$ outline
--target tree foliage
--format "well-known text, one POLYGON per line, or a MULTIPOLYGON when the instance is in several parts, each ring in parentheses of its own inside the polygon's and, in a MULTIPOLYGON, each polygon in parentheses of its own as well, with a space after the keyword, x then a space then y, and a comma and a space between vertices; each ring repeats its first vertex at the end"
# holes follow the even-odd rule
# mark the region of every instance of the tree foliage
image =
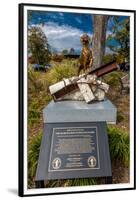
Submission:
POLYGON ((116 60, 116 54, 107 54, 105 55, 104 55, 103 59, 103 63, 106 64, 111 62, 115 60, 116 60))
POLYGON ((114 24, 112 28, 112 33, 108 36, 107 41, 107 45, 113 52, 117 53, 117 57, 120 63, 125 61, 125 58, 128 62, 129 60, 129 45, 130 47, 129 32, 130 28, 129 27, 129 18, 126 18, 121 21, 120 22, 119 17, 113 17, 114 24))
POLYGON ((29 28, 28 35, 28 49, 32 56, 32 58, 35 62, 36 63, 37 63, 41 65, 43 65, 47 64, 50 60, 50 47, 48 43, 47 37, 46 36, 43 32, 40 27, 34 26, 36 27, 33 27, 29 28))
POLYGON ((68 54, 68 50, 66 49, 65 48, 62 52, 63 56, 64 55, 68 54))

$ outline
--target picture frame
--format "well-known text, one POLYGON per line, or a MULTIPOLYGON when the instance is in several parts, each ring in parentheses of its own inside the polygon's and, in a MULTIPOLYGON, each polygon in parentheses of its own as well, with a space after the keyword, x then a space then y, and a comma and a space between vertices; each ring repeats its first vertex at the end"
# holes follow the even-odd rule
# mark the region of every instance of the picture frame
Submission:
MULTIPOLYGON (((19 83, 19 144, 18 148, 19 154, 19 175, 18 173, 19 181, 18 179, 19 196, 28 196, 60 194, 74 193, 95 192, 110 191, 123 190, 127 190, 136 189, 136 129, 135 131, 136 123, 136 78, 135 80, 136 72, 136 10, 109 9, 103 8, 79 7, 65 6, 55 5, 33 4, 23 4, 19 4, 19 18, 18 16, 19 24, 19 83), (39 189, 33 186, 34 182, 29 185, 29 173, 31 173, 29 167, 29 154, 31 141, 30 137, 29 132, 32 132, 32 138, 37 138, 36 133, 32 131, 35 127, 35 131, 37 131, 37 126, 41 127, 38 131, 43 130, 44 124, 42 120, 42 114, 45 102, 41 108, 41 115, 39 110, 38 114, 39 116, 36 122, 34 117, 30 123, 28 114, 29 116, 30 109, 29 107, 30 103, 29 94, 29 78, 28 65, 30 61, 29 58, 30 53, 29 50, 29 26, 34 27, 38 23, 43 27, 47 26, 47 27, 51 32, 48 38, 51 42, 51 46, 55 48, 61 43, 56 43, 58 37, 52 41, 51 38, 51 34, 54 38, 53 32, 59 30, 60 32, 60 27, 62 27, 61 34, 67 34, 64 30, 70 32, 72 27, 71 23, 67 20, 61 22, 56 24, 56 18, 61 12, 61 21, 63 16, 66 20, 66 13, 77 16, 80 14, 81 16, 79 18, 77 17, 78 24, 74 25, 75 31, 79 31, 78 37, 83 31, 80 32, 81 28, 79 25, 84 23, 81 20, 84 20, 84 16, 94 15, 117 16, 122 16, 129 19, 129 56, 130 58, 129 63, 130 67, 129 71, 130 81, 129 106, 129 110, 128 116, 130 119, 125 120, 130 130, 128 138, 129 142, 129 165, 127 171, 129 170, 129 179, 124 182, 126 183, 111 183, 105 184, 104 182, 100 184, 77 186, 72 185, 67 187, 63 186, 46 187, 42 187, 42 181, 39 182, 39 189), (33 17, 30 20, 30 12, 33 17), (49 14, 49 18, 46 17, 47 13, 49 14), (40 13, 43 13, 40 18, 40 13), (38 125, 34 126, 35 122, 37 124, 38 125), (33 12, 37 14, 32 15, 33 12)), ((79 45, 79 42, 76 44, 77 36, 73 33, 74 36, 70 39, 76 39, 73 44, 77 45, 79 45)), ((68 41, 64 39, 60 40, 60 36, 59 41, 64 45, 68 41)), ((122 118, 124 122, 124 116, 119 115, 119 120, 122 118)), ((65 45, 61 51, 69 47, 65 45)), ((34 102, 35 108, 37 110, 37 106, 34 102)), ((73 19, 73 15, 69 20, 73 19)), ((87 27, 83 28, 87 31, 87 27)), ((49 98, 45 101, 48 102, 49 98)), ((56 51, 58 53, 58 47, 56 51)), ((40 146, 38 147, 40 151, 40 146)), ((33 182, 35 180, 32 178, 33 182)), ((48 31, 45 32, 48 34, 48 31)), ((127 130, 127 127, 124 129, 127 130)), ((122 126, 126 126, 125 124, 122 126)), ((36 172, 36 165, 35 170, 36 172)), ((33 155, 33 149, 32 152, 33 155)))

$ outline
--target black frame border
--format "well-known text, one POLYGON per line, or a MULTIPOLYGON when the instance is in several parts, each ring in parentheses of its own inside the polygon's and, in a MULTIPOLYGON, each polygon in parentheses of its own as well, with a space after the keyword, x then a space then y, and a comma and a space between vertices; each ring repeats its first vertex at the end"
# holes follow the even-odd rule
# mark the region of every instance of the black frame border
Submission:
POLYGON ((19 50, 18 63, 19 66, 18 71, 18 133, 19 131, 18 138, 18 189, 18 194, 20 197, 35 196, 54 195, 67 194, 71 194, 97 192, 119 191, 131 190, 135 190, 136 188, 136 10, 115 9, 105 8, 87 7, 71 6, 57 5, 43 4, 23 3, 19 3, 18 6, 18 52, 19 50), (134 14, 134 187, 128 188, 115 189, 95 190, 96 191, 91 190, 85 191, 74 191, 66 192, 50 193, 30 194, 24 194, 24 141, 24 92, 24 8, 25 6, 44 7, 58 8, 79 9, 89 10, 110 11, 129 12, 134 14))

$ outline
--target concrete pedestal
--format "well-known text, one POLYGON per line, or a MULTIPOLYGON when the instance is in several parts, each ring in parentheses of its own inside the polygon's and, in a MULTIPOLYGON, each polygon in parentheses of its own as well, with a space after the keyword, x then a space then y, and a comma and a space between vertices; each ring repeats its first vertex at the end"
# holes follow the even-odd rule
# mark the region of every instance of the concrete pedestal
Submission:
POLYGON ((47 105, 43 111, 43 115, 44 123, 48 123, 73 122, 95 122, 106 121, 104 122, 115 124, 116 122, 117 108, 112 104, 110 100, 106 99, 104 101, 91 103, 92 104, 88 104, 84 101, 64 101, 56 102, 52 101, 47 105))

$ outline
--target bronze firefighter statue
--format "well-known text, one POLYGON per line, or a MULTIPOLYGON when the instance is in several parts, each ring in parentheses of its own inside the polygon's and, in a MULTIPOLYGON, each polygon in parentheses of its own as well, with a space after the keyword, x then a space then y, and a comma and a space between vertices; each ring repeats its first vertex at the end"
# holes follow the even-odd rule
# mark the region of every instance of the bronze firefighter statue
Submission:
POLYGON ((83 46, 82 48, 81 55, 78 62, 78 75, 80 74, 81 70, 83 70, 85 74, 86 74, 91 67, 92 67, 93 63, 93 58, 92 51, 91 51, 89 46, 90 44, 90 38, 87 34, 83 34, 80 39, 81 42, 83 46))

